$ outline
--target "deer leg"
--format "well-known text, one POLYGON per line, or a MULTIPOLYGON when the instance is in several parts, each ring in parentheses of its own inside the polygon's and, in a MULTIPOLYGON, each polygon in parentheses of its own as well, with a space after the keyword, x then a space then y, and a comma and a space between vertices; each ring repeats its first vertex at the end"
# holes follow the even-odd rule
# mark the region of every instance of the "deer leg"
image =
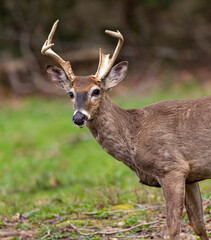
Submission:
POLYGON ((168 232, 171 240, 179 240, 180 238, 180 231, 181 223, 183 208, 185 193, 184 195, 185 187, 185 177, 183 174, 176 172, 170 172, 163 178, 162 178, 160 182, 164 193, 164 195, 166 202, 166 213, 168 232))
POLYGON ((194 183, 190 184, 186 184, 185 187, 185 204, 188 216, 191 224, 197 235, 203 240, 208 240, 208 236, 207 236, 204 222, 203 217, 202 201, 199 187, 198 183, 194 183))

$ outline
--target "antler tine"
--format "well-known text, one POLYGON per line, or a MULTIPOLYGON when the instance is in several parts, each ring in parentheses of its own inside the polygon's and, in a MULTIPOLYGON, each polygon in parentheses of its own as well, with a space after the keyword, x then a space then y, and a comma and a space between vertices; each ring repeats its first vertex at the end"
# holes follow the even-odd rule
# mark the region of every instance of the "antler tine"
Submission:
POLYGON ((120 51, 124 41, 124 39, 121 33, 117 30, 117 32, 112 31, 108 30, 106 30, 105 33, 110 36, 118 39, 118 43, 114 52, 112 56, 112 58, 110 58, 110 54, 104 54, 100 48, 99 55, 99 63, 98 68, 96 73, 93 77, 98 81, 100 81, 108 74, 112 67, 120 51))
POLYGON ((52 40, 56 30, 59 20, 57 20, 53 25, 51 30, 48 36, 48 38, 45 42, 41 50, 41 53, 44 55, 48 56, 52 58, 62 67, 71 82, 74 78, 75 78, 75 76, 73 72, 69 61, 65 61, 57 54, 50 48, 55 45, 54 44, 53 42, 52 44, 52 40))
POLYGON ((124 40, 124 39, 121 33, 117 30, 117 32, 112 31, 108 30, 106 30, 105 33, 110 36, 113 37, 118 38, 119 40, 116 48, 111 59, 111 67, 112 67, 122 47, 124 40))

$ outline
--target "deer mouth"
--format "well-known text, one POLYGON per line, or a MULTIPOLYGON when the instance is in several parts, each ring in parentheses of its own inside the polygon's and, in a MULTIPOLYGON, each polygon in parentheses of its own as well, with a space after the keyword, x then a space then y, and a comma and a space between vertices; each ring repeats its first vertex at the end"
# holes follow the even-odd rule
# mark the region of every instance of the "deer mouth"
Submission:
POLYGON ((87 122, 87 121, 81 125, 74 124, 78 127, 81 128, 82 128, 86 126, 87 122))

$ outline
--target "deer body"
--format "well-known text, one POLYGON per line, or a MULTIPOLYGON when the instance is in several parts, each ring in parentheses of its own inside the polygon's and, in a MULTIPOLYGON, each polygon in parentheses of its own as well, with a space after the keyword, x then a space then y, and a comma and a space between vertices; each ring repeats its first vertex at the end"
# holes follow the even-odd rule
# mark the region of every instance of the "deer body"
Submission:
POLYGON ((124 110, 113 103, 107 94, 107 91, 119 83, 126 75, 128 64, 127 62, 122 62, 111 68, 123 43, 123 36, 118 32, 107 31, 108 34, 119 39, 118 45, 111 59, 108 55, 104 55, 100 50, 100 60, 98 69, 95 75, 83 77, 75 76, 71 68, 70 63, 63 60, 50 49, 53 45, 51 41, 57 25, 58 20, 54 25, 49 36, 42 49, 42 53, 52 57, 61 65, 63 69, 53 66, 47 66, 47 72, 51 80, 58 86, 65 90, 70 96, 74 110, 73 122, 79 127, 87 126, 96 140, 106 152, 125 164, 134 171, 139 178, 140 182, 149 186, 162 187, 166 203, 166 213, 168 230, 171 240, 179 240, 180 236, 180 227, 182 215, 183 205, 185 205, 190 222, 196 233, 203 240, 208 240, 203 217, 202 201, 199 187, 197 182, 206 179, 211 178, 211 96, 199 99, 178 101, 178 100, 165 101, 157 103, 138 109, 124 110))
POLYGON ((173 239, 179 239, 179 232, 183 203, 185 201, 187 211, 193 227, 198 235, 204 240, 208 239, 203 220, 203 213, 200 193, 197 182, 211 177, 211 97, 193 100, 173 101, 167 101, 161 102, 139 109, 126 110, 122 109, 113 103, 106 94, 102 102, 101 107, 93 120, 89 121, 87 126, 97 141, 107 153, 122 162, 134 171, 139 178, 141 183, 150 186, 158 187, 162 186, 166 197, 170 197, 175 196, 174 201, 167 201, 167 220, 169 217, 169 222, 174 218, 171 224, 169 223, 170 234, 173 239), (175 205, 178 205, 177 211, 175 217, 172 211, 175 205), (168 183, 168 187, 165 189, 164 185, 168 183), (186 185, 186 197, 185 194, 185 183, 186 185))
POLYGON ((194 100, 172 101, 164 101, 139 109, 126 110, 122 109, 113 103, 106 94, 99 112, 95 118, 86 125, 97 141, 106 152, 132 169, 137 175, 142 183, 152 186, 160 186, 158 179, 172 171, 183 172, 186 178, 186 183, 191 183, 209 178, 211 178, 211 123, 210 119, 211 113, 211 97, 208 97, 194 100))

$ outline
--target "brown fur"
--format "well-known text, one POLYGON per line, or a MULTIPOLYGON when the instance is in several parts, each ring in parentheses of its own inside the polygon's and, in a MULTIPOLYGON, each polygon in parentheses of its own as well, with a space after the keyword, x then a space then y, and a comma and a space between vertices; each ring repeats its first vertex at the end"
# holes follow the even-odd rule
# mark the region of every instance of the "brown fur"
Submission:
POLYGON ((106 31, 109 35, 119 39, 117 47, 111 59, 100 51, 100 63, 97 72, 95 76, 77 77, 73 74, 70 63, 64 61, 50 49, 51 45, 51 41, 57 25, 59 21, 56 21, 52 28, 51 32, 41 51, 44 54, 52 57, 62 66, 64 70, 54 66, 48 66, 47 71, 49 76, 56 86, 58 86, 70 94, 76 114, 74 116, 79 119, 74 121, 80 128, 86 124, 91 132, 103 149, 119 161, 121 161, 133 170, 140 179, 140 182, 150 186, 162 187, 166 202, 166 210, 168 230, 171 240, 179 240, 180 236, 180 226, 184 201, 190 221, 197 235, 203 240, 208 240, 203 219, 203 213, 202 204, 199 187, 197 182, 206 179, 211 178, 211 97, 192 100, 180 101, 166 101, 154 104, 140 109, 124 110, 119 107, 112 102, 105 92, 118 84, 126 75, 128 67, 128 62, 124 61, 111 68, 123 43, 123 36, 118 32, 106 31), (93 92, 97 90, 98 94, 93 92))
MULTIPOLYGON (((179 240, 180 236, 180 225, 182 216, 183 204, 185 204, 190 221, 197 235, 203 240, 208 240, 203 219, 203 215, 202 202, 198 185, 198 181, 211 178, 211 96, 199 99, 178 101, 176 100, 159 102, 139 109, 124 110, 114 104, 108 96, 106 90, 114 86, 124 77, 127 66, 127 63, 123 62, 113 68, 107 78, 100 83, 94 80, 92 76, 84 77, 76 77, 70 85, 74 90, 75 97, 73 101, 74 110, 78 109, 82 109, 90 115, 87 126, 97 141, 107 153, 125 164, 134 171, 139 178, 140 182, 149 186, 162 187, 163 192, 166 200, 166 210, 168 230, 171 240, 179 240), (92 100, 91 93, 94 86, 101 89, 101 93, 96 99, 92 100)), ((56 72, 52 67, 48 72, 53 81, 63 86, 66 81, 61 72, 55 77, 56 72)))
POLYGON ((140 109, 126 110, 121 109, 111 101, 107 95, 104 95, 98 113, 87 125, 91 132, 103 149, 115 158, 121 161, 133 170, 144 184, 157 187, 162 186, 166 200, 167 206, 167 220, 170 237, 174 240, 179 239, 180 227, 180 223, 182 214, 183 202, 186 201, 186 207, 192 225, 199 236, 204 240, 208 240, 203 220, 200 192, 199 189, 194 196, 192 189, 199 185, 194 183, 211 177, 211 97, 192 100, 176 101, 166 101, 157 103, 140 109), (189 206, 195 210, 197 214, 192 214, 189 206), (187 184, 186 191, 185 196, 185 183, 187 184))
POLYGON ((96 82, 92 76, 77 76, 72 83, 72 85, 76 92, 88 91, 93 84, 100 86, 100 83, 96 82))

